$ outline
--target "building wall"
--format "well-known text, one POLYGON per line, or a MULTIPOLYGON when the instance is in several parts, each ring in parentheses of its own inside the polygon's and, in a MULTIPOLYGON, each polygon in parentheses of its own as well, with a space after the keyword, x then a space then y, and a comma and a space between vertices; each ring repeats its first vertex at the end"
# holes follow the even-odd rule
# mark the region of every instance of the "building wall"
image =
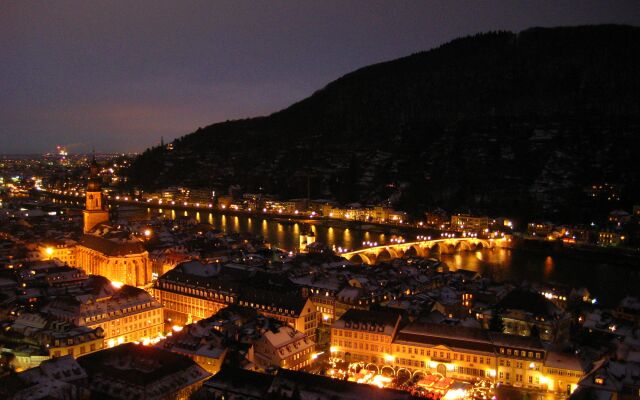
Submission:
MULTIPOLYGON (((280 348, 274 346, 263 336, 257 341, 254 352, 255 361, 257 366, 263 370, 269 367, 280 367, 295 370, 299 370, 311 364, 313 360, 312 356, 316 348, 311 340, 306 345, 302 339, 297 341, 298 351, 293 352, 283 355, 280 354, 280 348)), ((293 343, 287 345, 293 348, 293 343)))
POLYGON ((70 355, 75 358, 97 351, 101 350, 105 347, 105 342, 103 338, 97 338, 90 341, 68 345, 64 343, 60 343, 59 345, 54 345, 49 347, 49 354, 51 358, 64 356, 66 355, 70 355))
MULTIPOLYGON (((135 309, 129 312, 124 312, 118 317, 105 315, 104 317, 90 320, 85 320, 85 325, 91 328, 101 327, 104 332, 104 343, 105 347, 113 347, 119 344, 136 341, 142 341, 146 338, 152 338, 163 334, 164 330, 164 321, 163 310, 160 305, 153 305, 135 309)), ((125 310, 130 307, 122 307, 125 310)))
POLYGON ((544 367, 545 354, 543 350, 523 349, 500 347, 493 351, 472 349, 450 348, 443 345, 434 346, 416 342, 405 342, 393 341, 391 336, 346 329, 332 329, 331 333, 331 356, 350 361, 375 364, 380 372, 384 368, 391 368, 395 371, 404 369, 411 373, 418 371, 426 373, 438 373, 448 377, 466 380, 485 379, 512 386, 563 392, 567 391, 567 384, 572 391, 582 375, 582 371, 561 370, 544 367))
POLYGON ((84 270, 89 274, 100 275, 104 276, 110 280, 137 287, 145 286, 151 282, 151 264, 148 256, 148 252, 115 257, 106 255, 100 252, 81 245, 77 245, 75 258, 76 262, 75 266, 84 270))
POLYGON ((459 229, 467 231, 483 231, 487 229, 489 224, 488 217, 484 216, 458 215, 452 215, 451 218, 451 227, 455 229, 459 229))
POLYGON ((232 302, 233 298, 227 295, 215 293, 215 297, 211 295, 211 298, 196 297, 191 293, 179 293, 175 291, 158 288, 154 288, 154 295, 159 302, 165 307, 166 318, 171 318, 172 323, 179 325, 184 325, 188 323, 195 322, 212 316, 232 302))
POLYGON ((391 345, 392 341, 392 335, 385 335, 381 333, 370 333, 352 329, 342 329, 332 328, 331 341, 331 352, 333 355, 351 362, 358 361, 367 363, 371 362, 375 364, 382 363, 388 360, 390 355, 393 354, 391 345))

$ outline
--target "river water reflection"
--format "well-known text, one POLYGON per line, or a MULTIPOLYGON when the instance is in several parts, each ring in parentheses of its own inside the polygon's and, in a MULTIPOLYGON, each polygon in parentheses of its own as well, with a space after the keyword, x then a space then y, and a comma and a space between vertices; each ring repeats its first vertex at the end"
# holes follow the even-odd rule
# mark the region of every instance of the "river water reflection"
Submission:
MULTIPOLYGON (((480 251, 464 252, 452 255, 444 255, 440 258, 452 269, 462 268, 472 270, 499 281, 518 281, 555 282, 573 287, 585 286, 595 296, 609 304, 617 301, 624 293, 637 293, 640 282, 640 268, 631 266, 620 266, 596 260, 529 252, 520 250, 500 249, 485 249, 480 251)), ((149 215, 165 214, 166 217, 174 219, 180 216, 194 218, 200 222, 209 223, 217 229, 227 232, 250 232, 263 237, 266 241, 279 248, 292 251, 297 247, 301 225, 295 222, 281 222, 255 217, 215 214, 202 212, 146 209, 149 215)), ((336 227, 329 227, 317 225, 312 227, 318 241, 332 246, 353 249, 362 247, 362 241, 389 243, 392 237, 388 234, 336 227)), ((415 240, 415 237, 404 237, 408 240, 415 240)))

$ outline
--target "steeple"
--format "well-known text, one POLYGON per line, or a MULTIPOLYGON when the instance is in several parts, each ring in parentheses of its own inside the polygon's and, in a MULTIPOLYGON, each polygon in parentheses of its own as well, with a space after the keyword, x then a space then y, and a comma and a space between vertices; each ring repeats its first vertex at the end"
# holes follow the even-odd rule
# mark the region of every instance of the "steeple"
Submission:
POLYGON ((101 179, 99 175, 99 167, 97 162, 95 158, 95 150, 92 156, 92 160, 90 164, 90 172, 87 189, 87 192, 101 192, 101 179))
POLYGON ((83 211, 84 223, 83 229, 84 233, 89 233, 96 225, 109 221, 109 215, 108 211, 104 209, 102 199, 101 178, 99 174, 99 167, 95 157, 95 149, 92 155, 92 160, 90 164, 90 172, 86 192, 86 197, 85 210, 83 211))

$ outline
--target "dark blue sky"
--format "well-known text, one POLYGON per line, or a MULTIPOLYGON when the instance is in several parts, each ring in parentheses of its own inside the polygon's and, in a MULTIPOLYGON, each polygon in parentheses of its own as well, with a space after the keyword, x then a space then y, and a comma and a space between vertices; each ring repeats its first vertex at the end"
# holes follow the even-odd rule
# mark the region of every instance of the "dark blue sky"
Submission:
POLYGON ((496 29, 519 31, 529 27, 609 23, 640 24, 640 7, 638 1, 378 1, 207 1, 7 1, 0 2, 0 153, 26 153, 52 151, 57 144, 69 145, 72 152, 90 151, 93 146, 99 151, 138 151, 159 142, 161 135, 166 141, 217 121, 269 114, 305 97, 341 75, 363 66, 429 49, 459 36, 496 29))

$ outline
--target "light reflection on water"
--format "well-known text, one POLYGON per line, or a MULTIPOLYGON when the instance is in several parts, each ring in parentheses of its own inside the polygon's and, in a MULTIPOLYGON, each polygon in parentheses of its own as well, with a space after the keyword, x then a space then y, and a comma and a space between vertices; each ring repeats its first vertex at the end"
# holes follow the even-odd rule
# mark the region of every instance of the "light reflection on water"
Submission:
MULTIPOLYGON (((588 258, 581 259, 507 249, 484 249, 479 251, 458 253, 451 255, 442 255, 441 259, 453 270, 461 268, 476 271, 487 277, 500 281, 553 281, 566 284, 572 287, 586 286, 596 297, 607 298, 611 301, 626 293, 631 293, 635 291, 640 280, 640 272, 638 268, 609 265, 604 262, 588 258)), ((279 248, 293 251, 298 245, 301 225, 295 222, 279 222, 258 217, 215 215, 206 212, 206 219, 214 228, 229 232, 249 232, 263 237, 266 241, 279 248)), ((363 241, 386 243, 390 237, 379 232, 363 231, 345 228, 311 225, 318 241, 331 246, 353 249, 361 248, 363 241)), ((170 218, 175 219, 177 213, 173 210, 161 210, 170 218)), ((190 215, 184 210, 184 216, 190 215)), ((150 216, 152 210, 147 209, 150 216)), ((408 236, 407 240, 414 239, 408 236)))

